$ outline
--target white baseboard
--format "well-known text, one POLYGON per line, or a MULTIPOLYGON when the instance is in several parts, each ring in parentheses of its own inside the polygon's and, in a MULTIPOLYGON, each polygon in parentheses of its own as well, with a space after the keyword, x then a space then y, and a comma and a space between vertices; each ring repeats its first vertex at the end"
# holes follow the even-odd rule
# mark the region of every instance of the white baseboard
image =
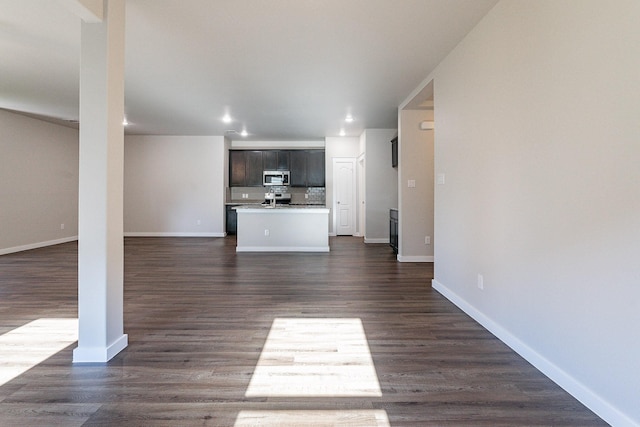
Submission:
POLYGON ((73 350, 73 363, 81 364, 96 363, 106 363, 125 348, 128 346, 128 334, 122 334, 119 338, 109 345, 105 347, 94 347, 88 348, 79 346, 73 350))
POLYGON ((434 257, 432 256, 404 256, 398 255, 396 259, 400 262, 420 262, 418 263, 434 262, 434 257))
POLYGON ((330 246, 307 247, 276 247, 278 246, 270 247, 254 247, 246 246, 244 247, 236 247, 236 252, 330 252, 330 246))
POLYGON ((124 235, 126 237, 225 237, 226 233, 210 232, 125 232, 124 235))
POLYGON ((432 283, 433 288, 458 307, 531 364, 537 369, 582 403, 608 423, 612 425, 629 427, 638 426, 633 420, 576 379, 534 350, 525 343, 478 310, 454 292, 433 278, 432 283))
POLYGON ((364 243, 379 244, 389 244, 389 238, 366 238, 365 236, 364 243))
POLYGON ((29 250, 70 242, 78 240, 78 236, 70 236, 70 237, 35 243, 24 245, 8 248, 0 249, 0 255, 2 255, 29 250))

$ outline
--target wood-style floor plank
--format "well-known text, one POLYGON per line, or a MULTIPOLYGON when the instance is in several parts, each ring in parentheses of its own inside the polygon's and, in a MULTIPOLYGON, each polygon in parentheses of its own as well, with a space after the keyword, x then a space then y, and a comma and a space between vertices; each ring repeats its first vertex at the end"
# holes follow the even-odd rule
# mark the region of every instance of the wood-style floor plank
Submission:
MULTIPOLYGON (((330 254, 236 254, 234 237, 224 238, 125 238, 125 331, 129 336, 129 346, 106 365, 77 366, 71 365, 73 344, 0 387, 0 425, 166 426, 305 425, 382 425, 403 426, 601 426, 605 423, 431 288, 432 264, 398 263, 387 245, 365 245, 360 238, 332 237, 330 254), (245 396, 273 323, 275 318, 361 319, 382 396, 314 396, 245 396)), ((77 244, 69 243, 0 257, 0 335, 40 318, 67 318, 77 316, 77 244)), ((285 356, 279 369, 292 364, 292 355, 285 356)), ((279 364, 279 356, 271 354, 267 363, 279 364)), ((325 354, 322 363, 340 363, 325 354)))

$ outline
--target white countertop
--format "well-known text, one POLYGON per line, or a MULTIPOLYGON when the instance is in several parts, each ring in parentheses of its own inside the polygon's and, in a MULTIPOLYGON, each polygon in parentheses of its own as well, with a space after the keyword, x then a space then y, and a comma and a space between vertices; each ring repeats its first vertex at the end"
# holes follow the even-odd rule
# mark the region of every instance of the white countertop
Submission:
POLYGON ((232 208, 239 212, 277 212, 281 213, 288 212, 300 212, 304 211, 308 212, 325 213, 329 213, 329 209, 321 205, 276 205, 275 207, 268 205, 262 205, 250 204, 248 205, 244 205, 236 206, 232 208))

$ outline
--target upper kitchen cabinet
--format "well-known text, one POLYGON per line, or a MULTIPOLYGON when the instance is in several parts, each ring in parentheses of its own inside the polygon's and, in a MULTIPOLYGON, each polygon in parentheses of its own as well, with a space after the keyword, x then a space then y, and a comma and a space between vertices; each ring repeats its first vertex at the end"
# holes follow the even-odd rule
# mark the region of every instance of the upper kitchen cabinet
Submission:
POLYGON ((263 153, 263 170, 270 171, 290 171, 290 152, 282 150, 264 150, 263 153))
POLYGON ((229 175, 230 186, 244 186, 245 182, 246 169, 245 158, 245 151, 229 151, 229 175))
POLYGON ((325 187, 325 150, 310 150, 307 154, 307 187, 325 187))
POLYGON ((306 187, 325 187, 325 150, 292 150, 290 160, 290 178, 291 186, 306 187))
POLYGON ((246 181, 245 186, 263 186, 263 175, 262 162, 263 164, 262 155, 263 153, 260 151, 246 151, 246 181))
POLYGON ((240 187, 263 186, 263 171, 290 171, 290 185, 294 187, 325 187, 325 150, 319 149, 302 149, 298 150, 229 150, 229 174, 230 186, 240 187))
POLYGON ((304 150, 291 150, 290 153, 290 185, 296 187, 306 187, 307 177, 307 152, 304 150))
POLYGON ((263 155, 262 151, 231 150, 229 158, 230 163, 229 170, 230 186, 242 186, 246 187, 257 186, 262 186, 263 159, 263 155))

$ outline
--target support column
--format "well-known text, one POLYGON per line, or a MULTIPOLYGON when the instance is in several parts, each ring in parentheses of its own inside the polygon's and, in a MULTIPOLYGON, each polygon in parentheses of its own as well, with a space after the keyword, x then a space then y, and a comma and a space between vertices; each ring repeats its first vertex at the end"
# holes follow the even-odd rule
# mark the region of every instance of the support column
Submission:
POLYGON ((103 0, 103 20, 93 23, 83 22, 81 28, 79 190, 78 304, 79 328, 78 346, 73 353, 73 363, 101 363, 108 361, 127 346, 128 338, 123 329, 123 194, 124 132, 122 123, 124 115, 124 58, 125 0, 103 0))

